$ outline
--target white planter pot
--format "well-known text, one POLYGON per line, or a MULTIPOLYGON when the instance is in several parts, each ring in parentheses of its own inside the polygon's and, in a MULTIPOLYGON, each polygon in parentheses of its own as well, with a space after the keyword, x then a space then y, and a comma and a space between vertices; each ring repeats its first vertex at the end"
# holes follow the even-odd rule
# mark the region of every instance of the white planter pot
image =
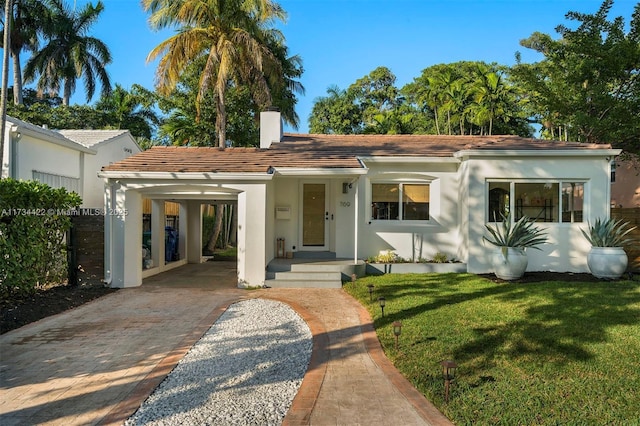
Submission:
POLYGON ((493 253, 491 259, 495 275, 499 278, 505 280, 515 280, 520 278, 523 276, 528 264, 528 258, 523 248, 512 248, 507 248, 506 257, 503 253, 502 248, 497 248, 493 253))
POLYGON ((628 258, 622 247, 592 247, 587 257, 587 264, 593 276, 602 279, 619 279, 626 270, 628 262, 628 258))

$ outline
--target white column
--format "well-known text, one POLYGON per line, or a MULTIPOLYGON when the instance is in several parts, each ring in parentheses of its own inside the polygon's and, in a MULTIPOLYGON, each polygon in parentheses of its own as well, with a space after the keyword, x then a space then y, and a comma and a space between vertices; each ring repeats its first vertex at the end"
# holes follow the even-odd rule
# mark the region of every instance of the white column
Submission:
POLYGON ((105 265, 107 280, 110 280, 110 286, 116 288, 133 287, 141 285, 142 281, 142 199, 139 193, 127 190, 119 185, 114 185, 111 189, 111 194, 107 198, 108 208, 107 213, 113 213, 105 218, 105 235, 110 240, 109 250, 105 252, 105 265))
MULTIPOLYGON (((200 201, 188 201, 186 205, 186 220, 187 224, 186 237, 186 251, 187 261, 190 263, 201 263, 202 255, 202 205, 200 201)), ((180 221, 182 224, 182 217, 180 221)))
POLYGON ((238 194, 238 288, 264 286, 266 261, 266 185, 262 184, 248 185, 243 193, 238 194))
POLYGON ((187 259, 187 244, 188 230, 189 224, 187 219, 188 215, 187 216, 188 208, 186 203, 187 202, 183 201, 179 203, 179 214, 178 235, 179 239, 178 243, 178 247, 179 259, 187 259))
MULTIPOLYGON (((143 211, 142 198, 140 193, 136 191, 126 191, 123 208, 118 208, 120 212, 124 212, 124 225, 123 229, 124 233, 124 245, 123 249, 124 257, 124 287, 131 287, 140 286, 142 283, 142 225, 143 211)), ((120 206, 120 199, 117 205, 120 206)))

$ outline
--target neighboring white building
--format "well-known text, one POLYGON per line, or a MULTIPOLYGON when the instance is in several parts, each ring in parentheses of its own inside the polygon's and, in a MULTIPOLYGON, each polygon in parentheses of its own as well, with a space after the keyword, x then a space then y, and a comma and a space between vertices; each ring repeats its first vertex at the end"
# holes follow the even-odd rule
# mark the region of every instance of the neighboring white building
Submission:
POLYGON ((87 148, 95 151, 95 155, 84 156, 84 170, 83 207, 104 208, 104 181, 96 176, 102 167, 121 160, 142 151, 136 141, 128 130, 59 130, 58 132, 66 138, 75 142, 87 148))
POLYGON ((79 194, 83 200, 82 207, 104 208, 104 181, 96 176, 101 167, 120 160, 141 151, 129 132, 120 130, 70 130, 56 131, 34 125, 12 117, 6 117, 5 140, 2 169, 2 177, 9 177, 20 180, 36 180, 57 188, 62 187, 79 194))
POLYGON ((439 252, 463 262, 469 273, 490 273, 490 246, 483 244, 484 226, 505 210, 537 219, 550 238, 540 251, 529 250, 529 271, 588 272, 586 257, 590 247, 579 230, 597 218, 610 217, 610 160, 621 152, 608 146, 536 140, 509 136, 361 135, 319 135, 283 134, 280 116, 276 111, 262 112, 261 148, 230 148, 156 147, 103 168, 100 174, 106 181, 106 207, 115 213, 105 218, 105 279, 114 287, 140 286, 142 278, 186 263, 201 261, 201 205, 217 202, 238 203, 238 286, 264 286, 266 269, 284 240, 284 252, 333 253, 339 258, 349 258, 355 263, 389 249, 408 259, 430 258, 439 252), (180 203, 180 260, 167 265, 159 256, 164 252, 164 238, 153 238, 154 268, 142 271, 142 198, 152 199, 152 231, 155 236, 164 234, 164 201, 180 203))

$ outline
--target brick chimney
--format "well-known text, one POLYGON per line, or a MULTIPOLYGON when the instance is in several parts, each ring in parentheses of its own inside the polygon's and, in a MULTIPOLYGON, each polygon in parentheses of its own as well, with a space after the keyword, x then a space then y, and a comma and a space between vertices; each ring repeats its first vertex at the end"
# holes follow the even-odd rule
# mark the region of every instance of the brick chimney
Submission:
POLYGON ((271 107, 260 113, 260 148, 269 148, 272 143, 277 143, 281 141, 283 137, 283 127, 280 110, 276 107, 271 107))

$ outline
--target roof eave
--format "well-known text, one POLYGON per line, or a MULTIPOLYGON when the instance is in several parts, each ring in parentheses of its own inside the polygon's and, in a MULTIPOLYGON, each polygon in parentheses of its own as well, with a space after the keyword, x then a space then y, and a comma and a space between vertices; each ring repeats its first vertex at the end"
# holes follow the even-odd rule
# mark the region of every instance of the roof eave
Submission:
POLYGON ((424 164, 433 163, 460 163, 460 159, 449 156, 359 156, 357 157, 361 162, 368 163, 420 163, 424 164))
POLYGON ((512 157, 606 157, 610 156, 613 157, 618 155, 623 151, 619 149, 604 148, 602 149, 533 149, 495 150, 477 149, 479 150, 462 150, 454 153, 454 157, 460 159, 475 157, 503 157, 507 156, 512 157))
POLYGON ((366 168, 283 168, 273 167, 274 174, 285 176, 333 176, 358 175, 364 175, 368 172, 366 168))
POLYGON ((222 181, 267 181, 272 179, 272 174, 254 172, 250 173, 227 173, 205 172, 151 172, 109 171, 98 171, 98 177, 105 179, 148 179, 161 180, 165 179, 182 180, 199 180, 222 181))

